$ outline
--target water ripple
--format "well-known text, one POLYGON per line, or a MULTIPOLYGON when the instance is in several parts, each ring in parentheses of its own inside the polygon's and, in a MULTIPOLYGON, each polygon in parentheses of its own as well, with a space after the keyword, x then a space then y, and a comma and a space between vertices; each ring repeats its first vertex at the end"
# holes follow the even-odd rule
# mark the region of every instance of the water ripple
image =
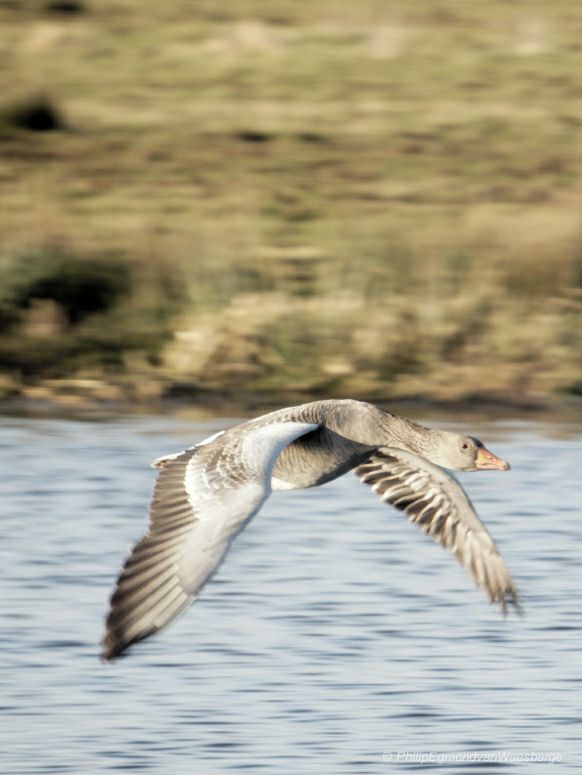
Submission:
MULTIPOLYGON (((151 641, 112 667, 98 662, 98 643, 110 587, 131 542, 143 532, 153 473, 147 463, 158 455, 188 446, 225 425, 224 421, 186 428, 169 418, 136 418, 108 423, 23 420, 5 419, 1 433, 3 526, 0 559, 4 581, 0 605, 4 627, 0 634, 2 706, 0 771, 14 773, 103 773, 129 771, 185 774, 230 772, 365 773, 412 771, 415 765, 383 759, 383 752, 552 752, 561 754, 560 772, 578 772, 582 755, 581 571, 582 539, 579 508, 579 473, 582 438, 573 434, 558 439, 543 427, 521 423, 479 428, 480 435, 494 434, 497 452, 513 462, 511 474, 469 475, 462 478, 505 556, 523 595, 527 617, 502 619, 451 560, 396 513, 377 503, 353 476, 309 492, 276 494, 235 544, 226 564, 192 610, 162 637, 151 641)), ((442 773, 507 771, 520 766, 509 761, 423 764, 442 773)), ((529 762, 527 773, 550 772, 544 762, 529 762)))

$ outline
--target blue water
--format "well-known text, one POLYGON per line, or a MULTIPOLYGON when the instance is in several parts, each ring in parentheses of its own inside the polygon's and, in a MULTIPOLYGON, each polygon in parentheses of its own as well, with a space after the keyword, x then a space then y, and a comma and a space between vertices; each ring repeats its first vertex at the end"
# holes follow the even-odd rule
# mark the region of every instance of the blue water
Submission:
POLYGON ((512 461, 512 472, 465 474, 462 480, 503 553, 522 594, 527 618, 501 617, 453 560, 396 512, 383 505, 352 475, 315 490, 275 494, 235 543, 227 559, 198 602, 173 627, 110 666, 99 663, 98 648, 108 596, 124 555, 146 527, 146 511, 155 472, 147 466, 152 458, 187 447, 229 423, 225 419, 199 424, 166 417, 136 417, 105 422, 2 418, 0 429, 2 528, 0 544, 1 591, 0 676, 1 699, 0 772, 9 774, 142 772, 151 773, 389 773, 435 769, 442 773, 493 772, 582 772, 582 514, 580 494, 582 431, 525 422, 500 422, 460 428, 481 436, 496 453, 512 461), (435 760, 445 754, 477 758, 462 765, 435 760), (511 763, 530 755, 558 761, 511 763), (432 752, 434 763, 421 766, 417 759, 432 752), (500 755, 506 762, 494 766, 483 758, 500 755))

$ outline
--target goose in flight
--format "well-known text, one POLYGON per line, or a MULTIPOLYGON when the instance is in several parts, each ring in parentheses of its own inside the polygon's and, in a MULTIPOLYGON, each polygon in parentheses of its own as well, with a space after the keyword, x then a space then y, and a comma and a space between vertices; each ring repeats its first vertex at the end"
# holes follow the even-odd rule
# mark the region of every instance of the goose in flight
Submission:
POLYGON ((272 412, 212 436, 185 451, 157 459, 152 465, 159 471, 150 508, 149 530, 128 556, 112 594, 102 646, 105 661, 119 656, 131 645, 161 630, 188 606, 219 566, 235 536, 259 510, 272 491, 305 488, 322 485, 351 470, 384 501, 402 512, 425 533, 451 552, 505 614, 508 602, 518 607, 517 591, 496 546, 456 478, 443 469, 470 470, 508 470, 510 465, 493 454, 476 438, 426 427, 379 409, 371 404, 350 399, 317 401, 272 412))

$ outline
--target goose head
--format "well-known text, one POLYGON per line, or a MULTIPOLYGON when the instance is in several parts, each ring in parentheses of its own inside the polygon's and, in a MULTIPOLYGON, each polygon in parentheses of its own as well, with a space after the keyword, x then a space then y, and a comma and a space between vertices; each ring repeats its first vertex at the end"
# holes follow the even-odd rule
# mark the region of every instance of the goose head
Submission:
POLYGON ((447 468, 464 471, 497 470, 506 471, 510 469, 509 463, 488 450, 480 440, 470 436, 463 436, 455 433, 441 432, 439 440, 434 449, 433 462, 447 468))

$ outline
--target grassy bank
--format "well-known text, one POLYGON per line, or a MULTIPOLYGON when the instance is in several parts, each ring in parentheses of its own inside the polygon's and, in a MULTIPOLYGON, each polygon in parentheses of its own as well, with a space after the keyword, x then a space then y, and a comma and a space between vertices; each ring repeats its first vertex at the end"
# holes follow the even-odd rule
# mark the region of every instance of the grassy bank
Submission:
POLYGON ((0 390, 39 396, 59 392, 136 399, 204 392, 452 398, 478 394, 517 398, 582 394, 582 44, 582 11, 574 0, 475 3, 429 0, 415 2, 234 0, 223 7, 209 1, 191 4, 118 1, 58 3, 14 0, 0 5, 0 64, 4 80, 0 110, 0 390))

